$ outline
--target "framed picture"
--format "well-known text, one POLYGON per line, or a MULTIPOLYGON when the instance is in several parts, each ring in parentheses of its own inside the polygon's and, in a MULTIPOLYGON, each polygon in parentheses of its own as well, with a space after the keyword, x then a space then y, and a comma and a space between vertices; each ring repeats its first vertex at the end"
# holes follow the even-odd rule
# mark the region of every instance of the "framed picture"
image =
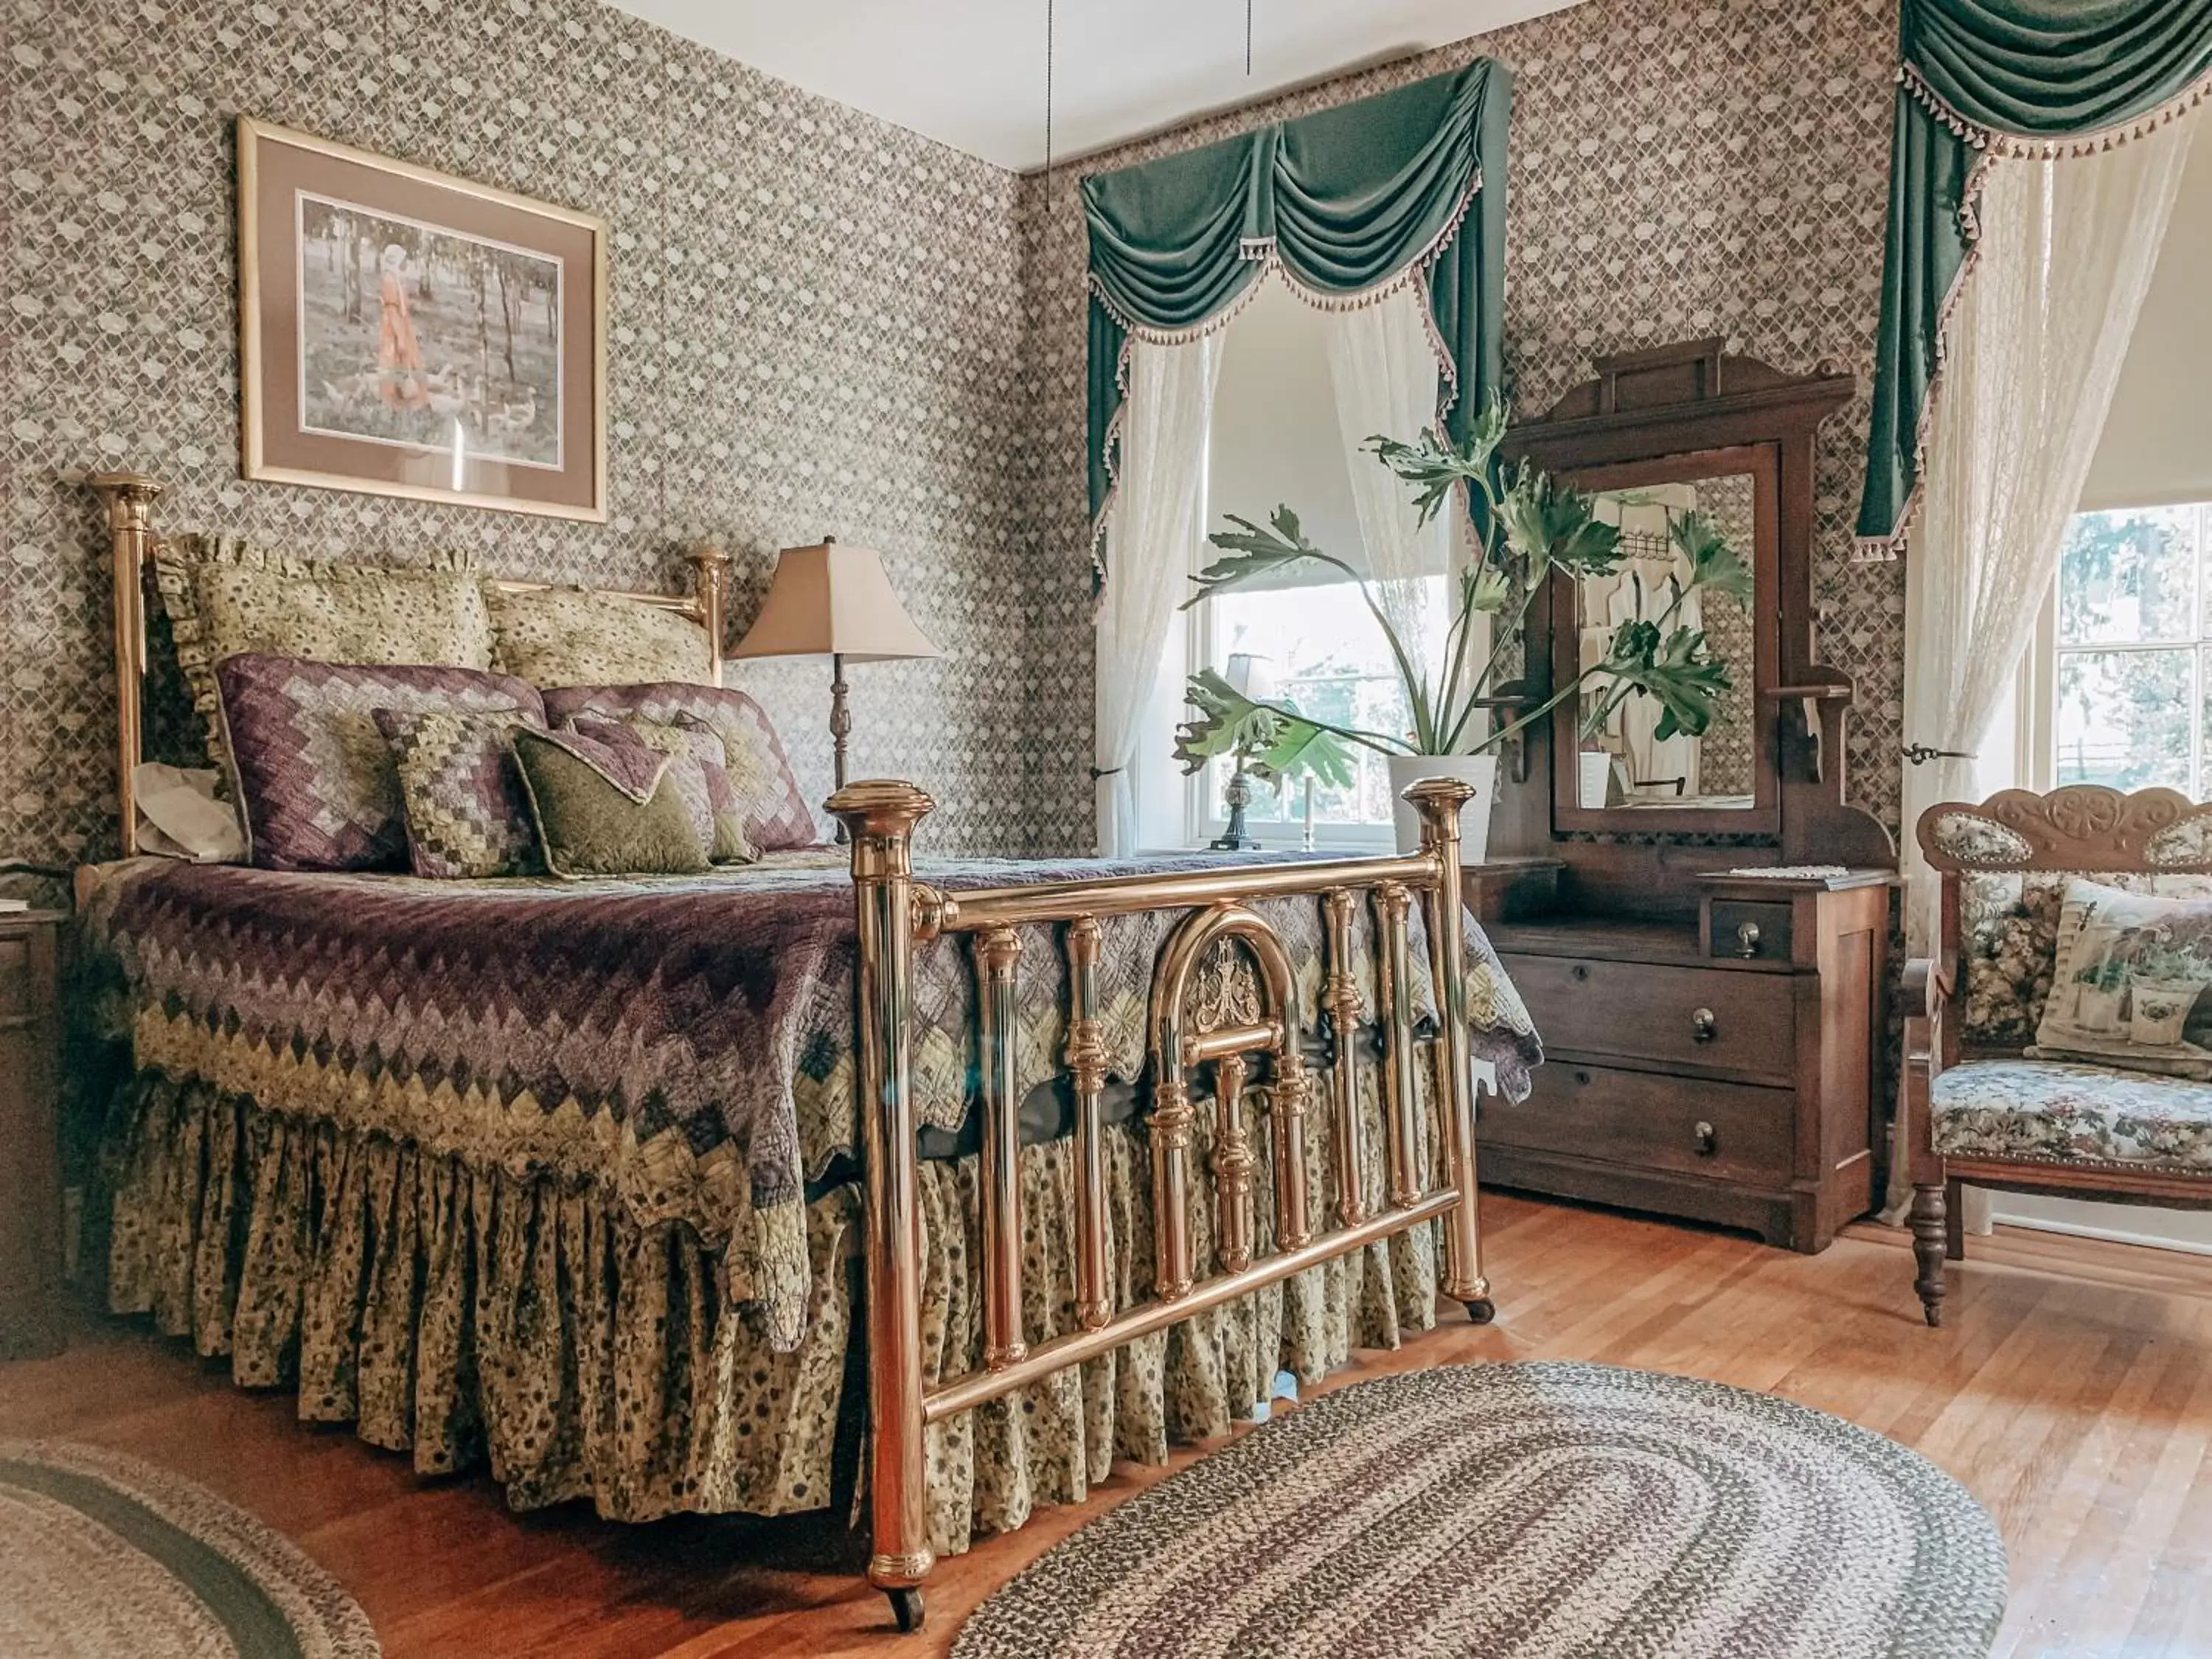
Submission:
POLYGON ((243 117, 237 121, 243 475, 249 478, 392 495, 592 520, 605 520, 606 227, 601 219, 243 117))

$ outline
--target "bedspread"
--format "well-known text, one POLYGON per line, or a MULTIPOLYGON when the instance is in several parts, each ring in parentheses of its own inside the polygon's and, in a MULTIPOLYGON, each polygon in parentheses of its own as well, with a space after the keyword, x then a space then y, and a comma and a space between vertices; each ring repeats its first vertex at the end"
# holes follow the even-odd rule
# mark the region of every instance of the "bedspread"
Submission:
MULTIPOLYGON (((854 1081, 854 905, 844 857, 824 850, 701 876, 587 881, 430 881, 400 876, 311 875, 145 860, 118 867, 97 891, 87 926, 117 973, 137 1066, 517 1177, 542 1175, 611 1191, 638 1226, 683 1220, 722 1255, 730 1298, 757 1306, 778 1350, 800 1342, 808 1301, 805 1183, 859 1144, 854 1081)), ((943 939, 917 950, 914 1080, 921 1122, 957 1130, 974 1096, 973 971, 964 946, 943 939)), ((1103 918, 1101 969, 1110 1073, 1133 1082, 1143 1068, 1144 1015, 1155 953, 1184 911, 1103 918)), ((1493 1063, 1508 1097, 1522 1097, 1540 1050, 1520 999, 1471 922, 1469 997, 1477 1055, 1493 1063)), ((1020 1091, 1055 1076, 1065 1038, 1065 964, 1052 929, 1028 929, 1019 980, 1020 1091)), ((1224 861, 1189 855, 1136 862, 917 862, 916 878, 951 889, 1157 871, 1224 861)), ((1310 1030, 1324 969, 1320 902, 1299 896, 1255 904, 1289 946, 1310 1030)), ((1417 908, 1413 994, 1420 1018, 1434 1015, 1417 908)), ((1375 1006, 1364 906, 1356 925, 1355 970, 1375 1006)))

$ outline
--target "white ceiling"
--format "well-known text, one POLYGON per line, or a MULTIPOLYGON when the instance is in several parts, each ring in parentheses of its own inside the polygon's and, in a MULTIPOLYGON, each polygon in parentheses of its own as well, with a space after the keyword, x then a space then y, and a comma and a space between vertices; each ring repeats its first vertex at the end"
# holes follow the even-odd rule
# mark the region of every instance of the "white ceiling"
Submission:
MULTIPOLYGON (((1355 67, 1389 60, 1576 3, 1577 0, 1250 0, 1254 44, 1251 76, 1244 72, 1246 0, 1054 0, 1053 159, 1067 159, 1355 67)), ((1031 170, 1045 161, 1046 0, 611 0, 611 3, 787 81, 1012 169, 1031 170)))

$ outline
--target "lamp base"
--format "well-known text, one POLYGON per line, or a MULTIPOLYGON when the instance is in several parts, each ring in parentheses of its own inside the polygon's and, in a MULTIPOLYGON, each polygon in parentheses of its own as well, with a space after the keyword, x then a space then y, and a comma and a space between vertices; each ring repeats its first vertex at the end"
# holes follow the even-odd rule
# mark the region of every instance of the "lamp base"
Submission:
POLYGON ((1247 831, 1246 811, 1251 798, 1251 790, 1247 772, 1241 763, 1224 789, 1224 799, 1231 811, 1223 835, 1208 844, 1210 850, 1231 851, 1261 851, 1261 843, 1247 831))

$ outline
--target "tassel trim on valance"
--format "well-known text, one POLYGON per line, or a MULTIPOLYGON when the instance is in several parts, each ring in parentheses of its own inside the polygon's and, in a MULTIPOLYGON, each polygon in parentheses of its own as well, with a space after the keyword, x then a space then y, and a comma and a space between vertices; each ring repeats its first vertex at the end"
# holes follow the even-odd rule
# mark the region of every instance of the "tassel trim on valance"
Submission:
POLYGON ((1301 282, 1282 260, 1275 238, 1245 238, 1240 243, 1240 258, 1263 267, 1241 294, 1210 317, 1180 329, 1164 329, 1137 321, 1115 302, 1094 272, 1086 272, 1085 288, 1126 333, 1116 362, 1115 384, 1121 395, 1104 435, 1102 454, 1109 487, 1091 524, 1089 547, 1094 591, 1094 617, 1102 605, 1107 574, 1103 557, 1104 536, 1120 492, 1118 448, 1127 400, 1130 351, 1136 341, 1168 347, 1190 343, 1229 326, 1256 297, 1270 276, 1279 277, 1299 301, 1322 312, 1347 313, 1377 304, 1410 287, 1420 295, 1424 319, 1445 384, 1437 406, 1439 431, 1459 394, 1457 368, 1434 319, 1428 273, 1462 229, 1466 216, 1483 189, 1483 174, 1478 167, 1443 225, 1424 248, 1395 272, 1364 289, 1341 294, 1315 289, 1301 282))
POLYGON ((1898 83, 1949 131, 1972 146, 1990 155, 2040 161, 2093 156, 2162 129, 2212 96, 2212 73, 2207 74, 2149 111, 2104 127, 2083 132, 2045 137, 2012 133, 1968 119, 1938 94, 1913 64, 1905 62, 1895 73, 1898 83))
POLYGON ((1929 445, 1948 354, 1953 320, 1981 258, 1979 205, 1990 168, 1998 159, 2042 161, 2092 157, 2161 130, 2212 97, 2212 72, 2144 114, 2089 132, 2044 138, 2006 132, 1968 120, 1931 88, 1913 64, 1900 64, 1896 82, 1942 125, 1978 151, 1962 193, 1958 216, 1967 252, 1939 309, 1935 340, 1935 362, 1916 426, 1913 483, 1889 535, 1856 538, 1853 557, 1859 563, 1892 562, 1903 556, 1923 494, 1929 445))

